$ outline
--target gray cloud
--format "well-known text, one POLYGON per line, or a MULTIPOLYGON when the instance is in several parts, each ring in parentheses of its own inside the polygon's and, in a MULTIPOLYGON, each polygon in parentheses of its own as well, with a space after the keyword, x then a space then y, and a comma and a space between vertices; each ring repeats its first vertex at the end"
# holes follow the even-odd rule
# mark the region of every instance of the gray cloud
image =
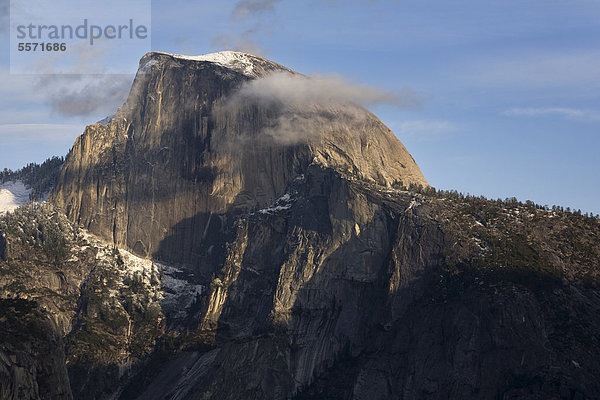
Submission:
MULTIPOLYGON (((260 43, 259 34, 264 34, 277 20, 277 15, 273 16, 269 22, 265 21, 266 14, 275 11, 275 7, 284 0, 238 0, 235 4, 231 12, 231 17, 237 24, 234 30, 219 34, 212 39, 211 43, 215 48, 242 51, 263 56, 267 54, 260 43), (243 26, 250 21, 252 21, 253 27, 243 26)), ((307 6, 313 8, 319 7, 323 0, 312 0, 307 6)), ((343 2, 336 0, 325 0, 330 3, 338 3, 343 6, 343 2)), ((370 4, 376 3, 378 0, 365 0, 365 3, 370 4)))
POLYGON ((282 0, 240 0, 235 6, 232 13, 236 17, 246 17, 250 15, 254 15, 273 10, 275 5, 282 0))
POLYGON ((107 67, 104 63, 109 49, 95 46, 94 50, 84 43, 77 46, 72 46, 70 50, 75 57, 73 66, 67 70, 69 74, 57 74, 52 72, 62 70, 55 65, 59 60, 58 56, 49 56, 37 61, 33 68, 38 74, 38 78, 34 82, 34 89, 45 96, 45 103, 49 105, 52 113, 67 117, 89 117, 100 118, 107 115, 111 115, 124 103, 131 87, 133 75, 111 74, 101 74, 107 67))
POLYGON ((49 105, 53 113, 69 117, 105 116, 114 113, 124 102, 131 87, 132 77, 128 75, 54 75, 40 78, 38 88, 46 93, 49 105))
POLYGON ((266 52, 259 45, 257 41, 252 38, 256 30, 254 29, 248 29, 239 33, 231 33, 218 35, 212 38, 211 43, 212 46, 219 49, 225 49, 250 53, 255 55, 266 56, 266 52))
POLYGON ((226 32, 215 35, 211 41, 211 45, 215 48, 221 50, 226 49, 228 50, 241 51, 257 55, 266 56, 266 52, 259 43, 257 36, 264 32, 266 27, 272 25, 266 23, 264 19, 264 14, 270 11, 274 11, 275 5, 283 0, 240 0, 235 5, 231 12, 231 17, 235 22, 234 28, 226 32))

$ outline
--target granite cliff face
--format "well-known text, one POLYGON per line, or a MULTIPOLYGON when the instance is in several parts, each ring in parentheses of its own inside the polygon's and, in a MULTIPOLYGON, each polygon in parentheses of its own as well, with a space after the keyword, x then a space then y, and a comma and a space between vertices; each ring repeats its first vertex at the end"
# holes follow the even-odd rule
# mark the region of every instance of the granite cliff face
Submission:
POLYGON ((153 52, 143 58, 128 101, 109 123, 89 126, 70 152, 49 205, 24 207, 0 220, 0 378, 0 398, 155 399, 414 399, 549 398, 582 399, 600 398, 600 294, 600 220, 512 201, 494 201, 431 189, 405 148, 381 122, 362 108, 351 104, 316 104, 303 108, 238 94, 251 83, 273 75, 300 76, 284 67, 250 55, 226 52, 194 58, 153 52), (296 129, 300 136, 285 136, 296 129))
POLYGON ((157 53, 147 54, 141 61, 139 70, 127 102, 109 123, 91 125, 77 140, 68 156, 53 197, 54 202, 65 209, 70 220, 88 228, 91 232, 143 256, 153 256, 179 263, 201 264, 203 243, 223 229, 224 221, 237 214, 266 207, 283 194, 287 185, 314 163, 360 174, 363 179, 387 186, 397 183, 428 185, 416 163, 390 130, 366 110, 354 105, 315 105, 299 110, 249 99, 240 99, 233 108, 229 103, 245 83, 277 73, 298 74, 268 60, 241 53, 226 52, 197 58, 157 53), (278 129, 273 121, 295 121, 293 129, 311 131, 305 137, 283 142, 265 133, 278 129))

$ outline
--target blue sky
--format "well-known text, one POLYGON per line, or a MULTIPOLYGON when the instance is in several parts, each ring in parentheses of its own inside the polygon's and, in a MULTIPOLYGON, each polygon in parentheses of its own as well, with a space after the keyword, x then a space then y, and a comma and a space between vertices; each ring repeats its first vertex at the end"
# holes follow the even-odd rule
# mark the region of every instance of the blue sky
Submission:
MULTIPOLYGON (((199 54, 228 49, 250 50, 306 74, 338 74, 354 82, 368 85, 402 96, 408 89, 418 94, 419 106, 403 108, 392 105, 379 105, 371 108, 399 137, 417 161, 429 182, 435 187, 504 198, 509 197, 600 213, 600 188, 597 184, 600 162, 600 0, 534 0, 524 1, 454 0, 355 0, 345 1, 237 0, 216 2, 172 0, 152 2, 152 49, 182 54, 199 54)), ((17 168, 31 161, 40 161, 49 156, 65 154, 86 124, 93 123, 113 112, 120 104, 134 75, 41 78, 8 74, 9 62, 8 31, 0 28, 0 167, 17 168)), ((138 63, 131 62, 130 72, 134 74, 138 63)), ((108 64, 114 61, 108 58, 95 61, 108 64)))

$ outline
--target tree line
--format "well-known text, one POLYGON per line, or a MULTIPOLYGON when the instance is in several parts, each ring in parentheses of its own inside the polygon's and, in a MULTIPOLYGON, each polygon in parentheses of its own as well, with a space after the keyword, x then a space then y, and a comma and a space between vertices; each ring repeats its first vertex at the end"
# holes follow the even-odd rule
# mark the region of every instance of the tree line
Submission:
POLYGON ((536 209, 571 214, 582 217, 600 219, 600 215, 587 212, 583 213, 580 209, 575 210, 570 208, 557 205, 547 206, 549 205, 541 205, 529 200, 522 202, 515 197, 510 197, 503 199, 489 199, 482 195, 478 196, 474 195, 461 193, 456 190, 445 190, 437 189, 431 186, 427 187, 423 187, 422 185, 410 184, 409 188, 401 187, 405 190, 436 198, 446 198, 458 200, 468 200, 477 199, 494 202, 500 205, 509 206, 524 206, 530 209, 536 209))
POLYGON ((64 161, 64 157, 53 156, 40 164, 34 163, 30 163, 24 167, 15 171, 5 168, 0 172, 0 184, 11 181, 13 182, 19 180, 23 182, 27 188, 31 189, 30 200, 35 201, 41 200, 55 185, 58 179, 64 161))

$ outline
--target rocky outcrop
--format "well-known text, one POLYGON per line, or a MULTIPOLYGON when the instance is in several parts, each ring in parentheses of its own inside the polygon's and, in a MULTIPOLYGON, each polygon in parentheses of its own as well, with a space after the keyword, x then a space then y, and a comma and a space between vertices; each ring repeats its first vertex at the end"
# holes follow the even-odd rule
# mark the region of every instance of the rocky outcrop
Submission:
POLYGON ((40 205, 27 204, 0 221, 0 231, 2 238, 3 257, 0 258, 0 298, 14 299, 18 298, 36 301, 42 309, 47 310, 54 324, 58 329, 61 337, 72 331, 72 320, 76 313, 76 302, 80 295, 80 286, 95 265, 95 252, 89 248, 73 251, 73 247, 78 239, 77 230, 65 217, 48 204, 40 205))
POLYGON ((101 399, 114 397, 120 387, 153 349, 156 339, 165 332, 165 316, 161 308, 163 296, 160 279, 162 272, 160 267, 104 244, 71 224, 49 204, 29 204, 0 219, 0 235, 5 251, 0 261, 0 399, 68 399, 72 398, 101 399))
POLYGON ((241 53, 225 53, 195 58, 151 52, 143 58, 127 102, 109 123, 88 126, 84 134, 77 139, 67 159, 52 199, 65 210, 69 219, 123 248, 127 248, 142 256, 153 256, 173 262, 193 264, 210 276, 216 267, 204 267, 211 238, 219 236, 227 223, 238 214, 266 207, 283 194, 287 185, 313 163, 359 175, 361 179, 387 186, 394 184, 427 184, 414 160, 390 130, 366 110, 354 105, 315 106, 300 110, 244 99, 233 107, 228 104, 246 82, 263 78, 272 72, 296 74, 286 68, 267 60, 241 53), (296 121, 293 130, 310 130, 310 134, 283 143, 265 133, 274 129, 274 121, 296 121))
POLYGON ((53 322, 43 310, 34 302, 21 299, 0 299, 0 321, 2 325, 0 332, 0 399, 20 399, 27 400, 48 399, 65 400, 72 399, 70 384, 67 373, 62 336, 53 322))
MULTIPOLYGON (((349 377, 333 377, 326 385, 331 387, 347 385, 348 398, 385 399, 398 396, 407 399, 432 399, 453 398, 470 399, 493 398, 544 398, 581 399, 597 397, 600 389, 593 376, 600 366, 596 358, 598 319, 593 316, 600 307, 600 299, 595 291, 574 287, 557 288, 551 293, 542 294, 505 282, 484 283, 481 287, 476 283, 459 295, 439 296, 431 294, 415 304, 362 354, 348 363, 355 366, 349 377), (577 323, 560 320, 570 313, 577 313, 577 323), (584 348, 590 341, 595 344, 590 348, 584 348)), ((322 393, 315 385, 306 391, 313 395, 308 398, 323 398, 322 393)))

